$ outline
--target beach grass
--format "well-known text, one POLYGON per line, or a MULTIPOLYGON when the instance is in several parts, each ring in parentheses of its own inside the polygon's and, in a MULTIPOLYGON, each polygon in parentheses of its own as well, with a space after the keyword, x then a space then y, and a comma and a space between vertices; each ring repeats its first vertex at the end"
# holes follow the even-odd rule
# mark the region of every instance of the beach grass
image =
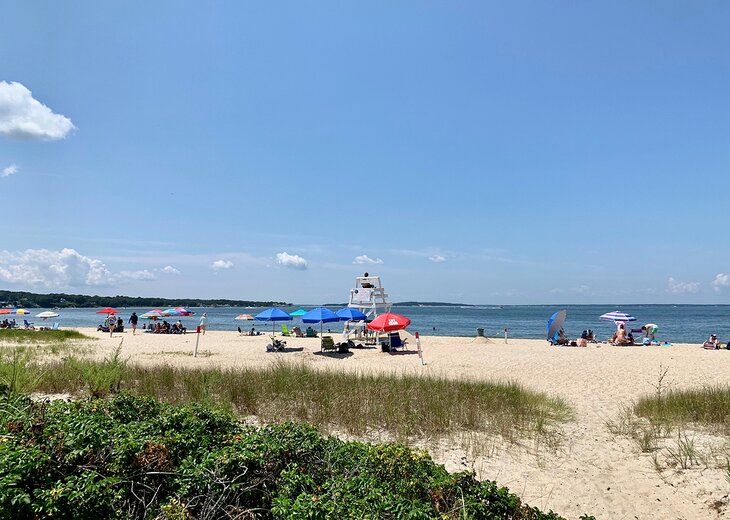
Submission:
POLYGON ((73 340, 87 340, 94 339, 75 330, 36 330, 14 329, 0 329, 0 342, 17 344, 40 343, 61 343, 73 340))
POLYGON ((730 434, 730 386, 708 386, 696 389, 678 390, 669 390, 657 395, 641 397, 635 404, 633 410, 636 415, 648 419, 651 423, 674 427, 690 424, 694 426, 706 427, 725 434, 730 434))
POLYGON ((555 434, 560 423, 571 419, 571 410, 563 400, 528 390, 516 383, 449 380, 445 378, 367 373, 338 373, 313 369, 301 364, 283 362, 262 368, 224 368, 188 369, 167 365, 143 366, 125 363, 118 350, 103 361, 71 356, 50 361, 35 359, 28 353, 0 356, 0 385, 10 386, 9 381, 23 381, 21 391, 59 394, 104 396, 122 390, 176 404, 201 403, 227 408, 240 416, 252 416, 262 423, 296 422, 313 424, 322 431, 343 433, 357 436, 383 434, 385 438, 403 441, 410 439, 434 439, 462 432, 474 432, 502 437, 511 441, 524 437, 537 438, 555 434))

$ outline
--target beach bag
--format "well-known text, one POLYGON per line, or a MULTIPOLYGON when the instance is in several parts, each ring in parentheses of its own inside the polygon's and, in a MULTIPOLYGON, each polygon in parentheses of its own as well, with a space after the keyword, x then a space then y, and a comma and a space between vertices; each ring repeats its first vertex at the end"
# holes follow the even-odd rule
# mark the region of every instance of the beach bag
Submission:
POLYGON ((644 338, 642 342, 643 345, 645 346, 649 346, 651 344, 651 340, 648 338, 644 338))

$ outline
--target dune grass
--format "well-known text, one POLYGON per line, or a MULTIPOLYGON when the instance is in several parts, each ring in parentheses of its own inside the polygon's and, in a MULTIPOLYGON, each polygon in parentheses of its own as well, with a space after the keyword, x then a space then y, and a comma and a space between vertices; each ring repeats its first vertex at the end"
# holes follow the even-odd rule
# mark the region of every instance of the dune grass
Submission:
POLYGON ((667 391, 662 394, 644 397, 638 400, 632 410, 637 416, 646 418, 653 423, 671 427, 689 424, 696 426, 706 427, 725 434, 730 434, 730 386, 709 386, 697 389, 667 391))
POLYGON ((60 343, 72 340, 87 340, 92 338, 74 330, 36 330, 14 329, 0 329, 0 342, 17 344, 40 343, 60 343))
POLYGON ((254 416, 262 423, 289 421, 313 424, 323 431, 335 431, 355 435, 379 432, 402 441, 413 438, 435 439, 454 433, 468 431, 500 436, 509 440, 527 437, 546 437, 555 433, 559 424, 570 418, 571 412, 565 401, 527 390, 516 383, 495 383, 412 376, 401 376, 366 373, 360 374, 319 371, 301 364, 283 363, 261 368, 241 368, 193 370, 164 365, 150 367, 128 364, 120 359, 119 350, 103 362, 73 356, 45 363, 27 353, 0 356, 0 385, 10 386, 9 381, 22 381, 21 391, 102 396, 122 390, 176 404, 201 403, 227 408, 241 416, 254 416))

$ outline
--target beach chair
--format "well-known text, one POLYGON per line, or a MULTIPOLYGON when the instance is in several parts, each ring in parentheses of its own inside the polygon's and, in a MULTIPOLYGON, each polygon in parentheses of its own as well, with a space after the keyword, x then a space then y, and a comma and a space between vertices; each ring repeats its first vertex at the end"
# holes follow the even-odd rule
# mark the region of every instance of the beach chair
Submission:
POLYGON ((24 318, 24 329, 29 330, 34 330, 35 328, 34 323, 30 323, 26 320, 24 318))
POLYGON ((306 330, 306 337, 309 338, 314 338, 318 337, 318 336, 315 330, 310 327, 309 326, 306 330))
POLYGON ((402 340, 398 332, 391 332, 388 336, 388 342, 382 342, 389 346, 391 352, 398 348, 403 348, 407 350, 407 340, 402 340))
POLYGON ((333 338, 330 336, 322 336, 321 341, 321 351, 337 351, 338 349, 337 345, 335 345, 333 338))
POLYGON ((289 336, 291 335, 287 325, 282 325, 281 330, 283 336, 289 336))
POLYGON ((300 327, 294 327, 292 330, 293 334, 297 337, 305 337, 305 335, 303 331, 302 331, 300 327))
POLYGON ((279 340, 272 336, 272 343, 268 344, 266 348, 267 352, 284 352, 286 345, 286 341, 279 340))
POLYGON ((56 331, 60 330, 59 322, 54 322, 54 323, 51 329, 50 330, 56 331))

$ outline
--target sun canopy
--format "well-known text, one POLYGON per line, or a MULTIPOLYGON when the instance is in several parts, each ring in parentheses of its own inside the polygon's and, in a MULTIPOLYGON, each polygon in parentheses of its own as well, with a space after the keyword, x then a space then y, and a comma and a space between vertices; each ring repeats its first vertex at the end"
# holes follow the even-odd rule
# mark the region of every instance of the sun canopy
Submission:
POLYGON ((359 310, 353 308, 347 307, 336 311, 336 315, 340 317, 340 319, 350 321, 355 321, 366 320, 367 316, 359 310))
POLYGON ((376 317, 372 322, 367 325, 368 329, 380 332, 388 332, 401 330, 410 325, 411 320, 401 315, 393 313, 385 313, 376 317))
POLYGON ((329 309, 325 307, 318 307, 311 310, 301 317, 304 323, 325 323, 341 321, 340 315, 339 316, 329 309))

